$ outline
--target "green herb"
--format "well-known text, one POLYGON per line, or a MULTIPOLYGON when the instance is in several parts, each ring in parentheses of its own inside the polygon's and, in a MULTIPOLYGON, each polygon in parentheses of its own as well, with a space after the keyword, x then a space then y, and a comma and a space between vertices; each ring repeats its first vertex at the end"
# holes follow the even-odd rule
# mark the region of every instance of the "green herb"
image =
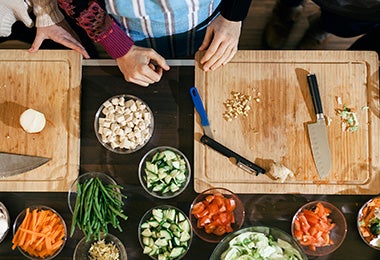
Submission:
POLYGON ((100 234, 103 233, 108 234, 108 225, 110 224, 115 228, 122 231, 118 217, 119 217, 125 220, 128 218, 123 212, 123 204, 124 206, 123 198, 127 198, 127 196, 121 193, 122 186, 116 185, 104 184, 97 176, 86 180, 83 184, 78 183, 77 190, 77 196, 74 209, 70 233, 70 236, 73 236, 76 227, 83 231, 87 241, 88 241, 93 237, 98 240, 100 239, 100 234))
POLYGON ((358 127, 359 123, 356 114, 353 109, 348 107, 345 105, 343 105, 343 109, 336 109, 336 113, 341 119, 342 123, 342 127, 345 131, 354 132, 358 130, 358 127))

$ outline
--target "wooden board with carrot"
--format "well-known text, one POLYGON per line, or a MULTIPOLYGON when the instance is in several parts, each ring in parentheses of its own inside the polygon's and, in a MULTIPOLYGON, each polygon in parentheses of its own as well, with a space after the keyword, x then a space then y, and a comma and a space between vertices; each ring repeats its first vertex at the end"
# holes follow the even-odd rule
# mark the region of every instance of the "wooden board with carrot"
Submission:
POLYGON ((43 259, 56 253, 64 245, 66 237, 66 228, 61 217, 51 209, 27 208, 25 211, 25 215, 12 240, 13 245, 12 250, 19 247, 28 255, 34 256, 43 259))

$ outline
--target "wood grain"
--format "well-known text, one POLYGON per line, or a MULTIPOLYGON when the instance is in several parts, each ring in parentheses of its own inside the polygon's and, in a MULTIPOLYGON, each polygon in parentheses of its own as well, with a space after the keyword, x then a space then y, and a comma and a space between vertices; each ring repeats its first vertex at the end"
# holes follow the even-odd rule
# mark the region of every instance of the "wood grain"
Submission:
MULTIPOLYGON (((293 193, 316 194, 375 194, 379 192, 380 180, 380 143, 378 63, 377 53, 371 52, 327 51, 239 51, 231 63, 213 72, 203 72, 196 63, 195 72, 195 81, 206 108, 215 139, 231 149, 268 170, 272 162, 279 162, 294 172, 295 176, 282 183, 268 175, 253 176, 237 167, 226 158, 198 142, 202 132, 198 113, 195 118, 194 165, 195 182, 194 187, 198 193, 211 186, 221 186, 240 193, 293 193), (325 179, 320 179, 315 167, 307 132, 307 124, 316 120, 306 79, 308 72, 316 73, 318 80, 324 111, 331 120, 328 130, 328 134, 332 160, 332 166, 329 176, 325 179), (251 109, 247 117, 239 117, 228 123, 221 115, 226 110, 223 104, 231 95, 232 90, 254 97, 261 92, 260 102, 251 101, 251 109), (343 132, 340 118, 336 114, 336 109, 343 107, 337 101, 337 97, 341 98, 343 104, 356 109, 360 124, 358 132, 343 132)), ((202 55, 198 53, 196 60, 202 55)))
POLYGON ((78 176, 79 166, 79 133, 81 62, 81 56, 73 51, 45 50, 32 55, 24 50, 0 50, 0 57, 0 110, 0 151, 13 153, 47 157, 51 159, 48 163, 35 169, 20 175, 4 178, 0 182, 0 191, 67 191, 73 180, 78 176), (32 108, 43 113, 48 121, 42 132, 35 134, 26 133, 19 124, 19 117, 26 108, 32 108))

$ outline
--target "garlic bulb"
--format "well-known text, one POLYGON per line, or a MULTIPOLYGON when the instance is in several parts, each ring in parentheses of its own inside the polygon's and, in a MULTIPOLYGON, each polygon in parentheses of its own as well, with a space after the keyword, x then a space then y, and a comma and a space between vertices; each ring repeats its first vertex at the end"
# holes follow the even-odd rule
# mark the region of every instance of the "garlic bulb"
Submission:
POLYGON ((22 113, 20 117, 20 123, 22 127, 26 132, 31 133, 37 133, 42 131, 45 126, 46 122, 46 120, 44 114, 40 112, 33 109, 29 108, 22 113))

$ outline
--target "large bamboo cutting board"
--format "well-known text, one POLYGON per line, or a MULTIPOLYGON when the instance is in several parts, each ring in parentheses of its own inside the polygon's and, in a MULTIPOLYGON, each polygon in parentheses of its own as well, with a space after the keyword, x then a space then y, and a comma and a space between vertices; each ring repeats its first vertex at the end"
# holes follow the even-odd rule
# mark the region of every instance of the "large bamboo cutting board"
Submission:
POLYGON ((80 102, 81 56, 74 51, 64 50, 47 50, 32 54, 24 50, 0 50, 0 151, 5 152, 52 158, 49 162, 31 171, 15 176, 0 179, 0 191, 68 191, 69 186, 79 173, 79 146, 80 134, 79 130, 80 102), (35 134, 28 134, 21 127, 19 123, 20 114, 27 108, 32 108, 45 114, 47 122, 42 132, 35 134))
MULTIPOLYGON (((198 193, 209 187, 218 186, 228 188, 239 193, 293 193, 316 194, 376 194, 380 192, 380 134, 379 91, 379 66, 377 53, 371 52, 328 51, 239 51, 230 63, 212 72, 203 72, 196 63, 195 72, 195 84, 199 91, 205 105, 215 139, 219 142, 267 170, 273 161, 283 164, 295 174, 295 178, 289 178, 283 183, 274 179, 269 174, 257 176, 252 175, 241 169, 219 153, 199 142, 202 132, 199 115, 195 112, 194 169, 194 188, 198 193), (309 71, 315 73, 318 80, 324 112, 331 120, 328 130, 329 145, 331 150, 332 164, 329 176, 324 180, 319 177, 313 159, 307 132, 307 123, 316 121, 306 77, 309 71), (231 97, 231 91, 235 91, 251 96, 250 109, 247 117, 239 117, 229 122, 224 119, 222 115, 225 110, 223 103, 231 97), (359 129, 355 132, 343 132, 340 118, 336 114, 336 110, 344 105, 355 108, 359 123, 359 129), (260 103, 253 100, 261 92, 260 103), (344 103, 339 105, 338 98, 344 103)), ((201 53, 195 59, 199 60, 201 53)))

